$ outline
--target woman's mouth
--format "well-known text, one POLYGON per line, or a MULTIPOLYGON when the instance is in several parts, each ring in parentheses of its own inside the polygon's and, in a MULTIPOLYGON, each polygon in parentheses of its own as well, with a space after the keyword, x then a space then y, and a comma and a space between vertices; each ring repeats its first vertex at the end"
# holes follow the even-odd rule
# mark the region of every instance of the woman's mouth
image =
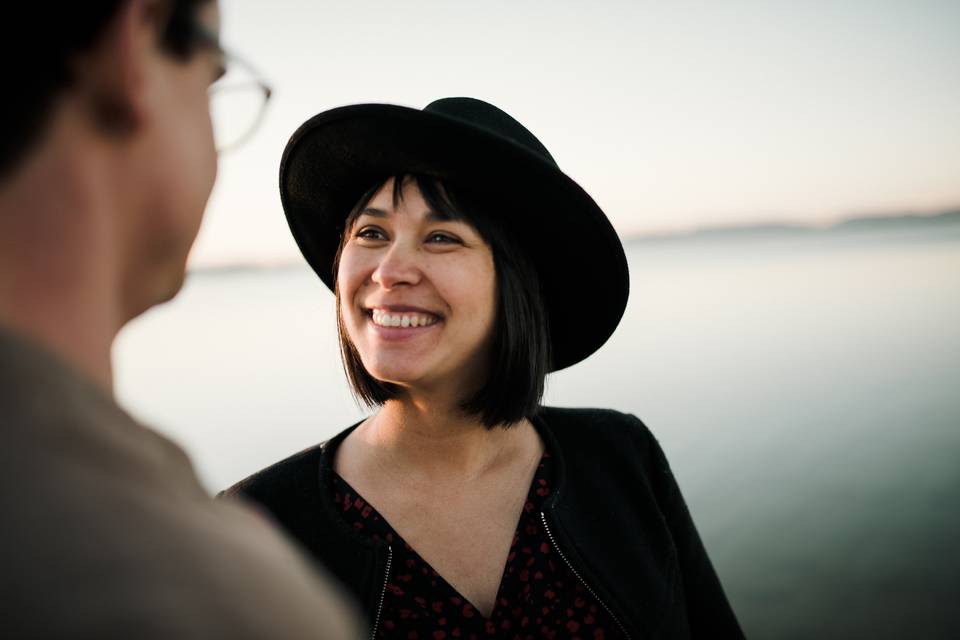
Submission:
POLYGON ((395 312, 379 309, 372 309, 368 312, 374 324, 381 327, 394 328, 426 327, 437 323, 440 320, 432 314, 406 311, 402 312, 395 312))

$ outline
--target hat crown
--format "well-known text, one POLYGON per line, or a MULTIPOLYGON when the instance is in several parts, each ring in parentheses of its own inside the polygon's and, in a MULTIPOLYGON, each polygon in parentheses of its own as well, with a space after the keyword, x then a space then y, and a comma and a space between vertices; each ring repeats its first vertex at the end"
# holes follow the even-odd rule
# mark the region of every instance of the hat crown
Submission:
POLYGON ((555 160, 543 144, 525 127, 511 116, 495 106, 479 99, 464 97, 452 97, 435 100, 426 106, 424 111, 455 119, 463 123, 508 140, 534 153, 555 167, 559 168, 555 160))

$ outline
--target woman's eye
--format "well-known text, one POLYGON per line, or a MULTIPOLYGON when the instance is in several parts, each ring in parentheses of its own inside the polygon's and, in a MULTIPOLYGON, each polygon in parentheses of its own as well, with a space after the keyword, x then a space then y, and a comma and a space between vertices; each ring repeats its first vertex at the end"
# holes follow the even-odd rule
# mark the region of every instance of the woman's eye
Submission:
POLYGON ((364 227, 355 233, 355 237, 368 240, 383 240, 387 238, 383 231, 375 227, 364 227))
POLYGON ((447 233, 436 232, 430 234, 426 240, 431 243, 450 244, 460 243, 459 239, 447 233))

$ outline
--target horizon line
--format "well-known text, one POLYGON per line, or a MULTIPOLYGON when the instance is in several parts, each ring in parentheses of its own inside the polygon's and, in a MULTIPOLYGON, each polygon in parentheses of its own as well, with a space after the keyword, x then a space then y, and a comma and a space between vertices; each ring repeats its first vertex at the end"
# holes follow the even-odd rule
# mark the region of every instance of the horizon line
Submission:
MULTIPOLYGON (((668 231, 644 231, 621 234, 623 245, 646 242, 678 241, 701 238, 747 234, 799 233, 803 234, 828 233, 833 231, 877 229, 881 227, 888 228, 906 224, 960 222, 960 205, 932 212, 919 213, 915 212, 855 215, 824 223, 784 222, 779 221, 710 225, 703 225, 691 228, 668 231)), ((187 273, 196 275, 280 269, 307 266, 299 254, 272 258, 251 258, 187 266, 187 273)))

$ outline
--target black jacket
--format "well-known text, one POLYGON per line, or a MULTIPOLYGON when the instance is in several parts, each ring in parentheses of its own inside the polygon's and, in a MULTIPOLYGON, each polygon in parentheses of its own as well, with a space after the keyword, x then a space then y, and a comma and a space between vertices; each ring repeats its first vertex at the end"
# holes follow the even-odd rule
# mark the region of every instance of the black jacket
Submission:
MULTIPOLYGON (((631 638, 739 638, 744 637, 707 555, 663 453, 652 434, 636 417, 608 410, 543 408, 533 421, 555 462, 555 487, 541 514, 546 530, 558 552, 612 614, 631 638)), ((376 625, 392 554, 388 545, 353 532, 333 509, 332 462, 336 448, 353 426, 331 440, 286 459, 246 479, 224 493, 240 494, 261 504, 330 571, 340 578, 362 605, 372 627, 376 625)))

